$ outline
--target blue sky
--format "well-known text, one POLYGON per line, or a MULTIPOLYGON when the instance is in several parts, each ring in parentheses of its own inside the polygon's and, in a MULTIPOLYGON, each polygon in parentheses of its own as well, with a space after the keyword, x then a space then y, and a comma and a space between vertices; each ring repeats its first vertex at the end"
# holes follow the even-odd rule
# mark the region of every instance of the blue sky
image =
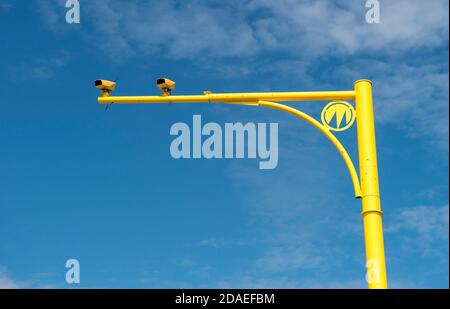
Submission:
MULTIPOLYGON (((448 288, 448 1, 381 1, 381 23, 366 24, 364 1, 138 1, 81 1, 81 24, 66 24, 64 0, 24 1, 0 0, 0 105, 0 287, 138 287, 273 287, 364 288, 364 248, 359 201, 354 198, 346 167, 332 145, 311 126, 280 112, 249 107, 214 105, 116 105, 107 111, 96 103, 98 92, 93 86, 94 78, 118 79, 117 95, 158 95, 154 79, 163 75, 177 80, 176 94, 196 94, 208 89, 215 92, 338 90, 352 89, 354 80, 365 78, 373 79, 381 197, 384 219, 389 286, 399 288, 448 288), (190 123, 193 114, 200 114, 205 122, 279 122, 279 162, 276 170, 260 170, 256 159, 212 160, 174 160, 170 155, 170 126, 179 121, 190 123), (65 284, 65 262, 72 257, 81 263, 81 283, 76 286, 65 284)), ((357 164, 355 127, 337 135, 357 164)), ((291 103, 319 119, 324 103, 291 103)))

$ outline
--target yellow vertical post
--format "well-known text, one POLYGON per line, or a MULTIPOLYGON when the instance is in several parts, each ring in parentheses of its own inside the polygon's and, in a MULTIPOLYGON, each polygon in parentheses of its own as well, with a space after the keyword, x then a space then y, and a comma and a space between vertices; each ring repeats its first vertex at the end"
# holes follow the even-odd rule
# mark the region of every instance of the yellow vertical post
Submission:
POLYGON ((355 84, 356 118, 357 124, 358 150, 360 170, 360 177, 362 193, 362 213, 364 228, 364 233, 366 252, 366 278, 369 289, 382 289, 387 288, 387 281, 385 259, 383 234, 382 225, 382 214, 380 203, 375 133, 373 109, 372 96, 372 83, 368 80, 357 80, 355 84))

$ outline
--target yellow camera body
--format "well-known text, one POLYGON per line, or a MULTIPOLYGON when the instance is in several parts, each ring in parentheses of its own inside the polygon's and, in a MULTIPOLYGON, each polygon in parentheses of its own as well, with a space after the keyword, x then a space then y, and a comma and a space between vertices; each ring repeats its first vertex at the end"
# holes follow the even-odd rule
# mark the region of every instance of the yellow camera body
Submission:
POLYGON ((94 82, 96 88, 101 90, 102 92, 102 96, 109 96, 110 92, 114 91, 116 86, 116 82, 105 80, 104 80, 99 79, 94 82))
POLYGON ((167 78, 158 78, 156 82, 157 87, 159 87, 160 88, 162 92, 162 96, 168 96, 170 95, 172 90, 174 90, 175 86, 175 82, 167 78))

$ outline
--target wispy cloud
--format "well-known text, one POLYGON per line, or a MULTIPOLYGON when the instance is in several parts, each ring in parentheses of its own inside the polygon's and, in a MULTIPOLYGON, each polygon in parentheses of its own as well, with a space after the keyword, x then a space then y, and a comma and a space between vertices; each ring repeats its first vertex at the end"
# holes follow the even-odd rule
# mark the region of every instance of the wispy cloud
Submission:
POLYGON ((11 73, 13 78, 17 80, 46 80, 52 78, 57 74, 58 70, 62 68, 68 64, 71 59, 71 54, 65 52, 55 54, 51 57, 44 59, 45 58, 36 59, 25 63, 25 61, 10 68, 11 73))
MULTIPOLYGON (((268 288, 266 287, 275 288, 283 288, 290 289, 288 288, 317 289, 364 289, 368 287, 364 279, 358 278, 354 278, 339 280, 333 280, 335 279, 320 282, 312 280, 304 280, 294 279, 284 276, 264 276, 244 275, 236 278, 232 277, 223 279, 218 282, 218 286, 221 288, 268 288)), ((406 283, 402 283, 398 284, 395 282, 394 287, 410 287, 413 285, 406 283)))
POLYGON ((263 1, 195 1, 184 2, 174 1, 157 2, 151 1, 130 1, 126 3, 114 0, 109 0, 88 4, 90 14, 97 16, 100 11, 102 18, 95 18, 96 31, 102 31, 103 42, 108 45, 117 42, 118 38, 127 44, 115 46, 116 49, 131 48, 140 53, 149 53, 164 50, 172 57, 183 58, 209 58, 241 56, 250 56, 267 51, 279 51, 309 58, 329 53, 331 51, 351 54, 363 51, 398 53, 414 48, 441 46, 448 31, 448 2, 444 0, 425 1, 382 1, 382 23, 375 25, 368 24, 364 21, 366 9, 363 1, 358 5, 326 1, 263 1))
POLYGON ((322 260, 319 255, 310 248, 294 246, 288 246, 284 247, 275 247, 270 249, 260 258, 256 260, 255 267, 267 272, 276 272, 289 271, 303 269, 317 268, 321 266, 322 260))
POLYGON ((213 237, 205 239, 199 241, 198 244, 200 246, 216 248, 216 249, 223 248, 226 244, 226 243, 225 239, 221 237, 217 238, 216 237, 213 237))
POLYGON ((433 255, 448 257, 449 224, 449 205, 442 206, 419 206, 401 209, 398 214, 389 219, 389 223, 385 228, 386 233, 396 233, 404 239, 402 243, 406 243, 409 248, 414 250, 418 250, 420 254, 428 256, 433 255), (409 245, 414 244, 413 247, 409 245))
MULTIPOLYGON (((287 134, 281 137, 290 147, 281 145, 280 152, 283 164, 270 173, 261 173, 245 166, 230 164, 229 177, 237 195, 241 196, 242 204, 251 215, 252 224, 261 223, 265 227, 254 231, 252 235, 264 249, 255 254, 253 265, 242 276, 254 279, 256 287, 260 283, 268 284, 265 286, 299 287, 320 285, 321 279, 316 282, 309 280, 308 271, 321 272, 328 280, 334 278, 336 269, 344 262, 354 263, 352 253, 341 247, 354 238, 354 230, 345 225, 352 219, 351 227, 360 224, 359 212, 355 209, 353 218, 344 218, 352 212, 352 206, 345 202, 341 205, 342 195, 346 192, 352 197, 351 181, 346 174, 344 165, 335 150, 323 140, 318 139, 319 134, 315 135, 307 132, 301 135, 293 133, 302 130, 301 122, 292 118, 293 124, 282 122, 288 126, 292 125, 292 130, 282 130, 287 134), (343 176, 347 181, 329 176, 334 173, 335 163, 342 167, 343 176), (273 278, 273 285, 269 284, 269 278, 273 278), (333 242, 327 241, 332 234, 333 242), (298 282, 293 277, 302 278, 298 282), (257 280, 266 278, 260 282, 257 280)), ((363 264, 360 270, 363 274, 363 264)), ((354 206, 358 205, 355 201, 354 206)))
MULTIPOLYGON (((89 24, 89 36, 101 39, 101 43, 96 45, 114 61, 123 61, 130 57, 146 57, 158 54, 161 62, 170 59, 183 59, 198 64, 198 68, 230 78, 243 75, 267 74, 275 79, 289 76, 293 84, 312 85, 316 84, 337 85, 344 79, 352 80, 369 77, 375 80, 377 117, 378 121, 395 125, 404 130, 413 138, 425 138, 440 149, 448 152, 448 60, 432 58, 434 49, 448 48, 448 0, 412 0, 381 1, 381 24, 369 24, 365 22, 366 9, 363 1, 352 3, 333 1, 271 1, 265 0, 237 1, 133 1, 103 0, 82 3, 83 23, 89 24), (329 57, 340 60, 344 66, 334 66, 328 70, 322 68, 314 74, 321 62, 329 57), (228 64, 227 59, 235 59, 239 64, 228 64)), ((52 28, 57 28, 63 21, 65 9, 59 1, 39 1, 39 11, 44 21, 52 28)), ((48 71, 38 66, 34 74, 38 76, 49 76, 48 71)))
POLYGON ((53 0, 37 0, 36 3, 38 12, 40 15, 41 19, 48 27, 54 31, 58 31, 63 27, 61 27, 65 22, 65 14, 67 9, 65 7, 65 1, 53 0))
POLYGON ((231 6, 227 3, 211 3, 196 1, 185 2, 171 1, 158 2, 150 1, 141 2, 131 1, 126 3, 118 1, 101 1, 89 6, 89 13, 96 16, 100 11, 103 17, 94 21, 94 29, 105 38, 102 48, 116 52, 147 54, 158 52, 165 52, 169 57, 193 59, 197 57, 206 58, 211 58, 237 56, 254 54, 257 44, 249 24, 245 22, 243 14, 238 12, 244 6, 235 1, 231 6))
POLYGON ((191 258, 184 258, 176 260, 172 263, 179 268, 184 272, 185 272, 191 277, 198 279, 204 279, 209 277, 211 272, 213 269, 213 267, 209 265, 206 265, 203 263, 198 262, 191 258))
POLYGON ((392 64, 392 59, 388 60, 365 58, 353 60, 351 68, 346 64, 334 68, 337 77, 352 80, 357 79, 361 76, 368 76, 374 80, 375 112, 377 121, 384 124, 388 124, 397 126, 406 132, 411 138, 427 138, 438 148, 447 152, 448 148, 449 124, 448 104, 449 94, 448 62, 446 59, 447 55, 442 55, 442 57, 426 60, 412 56, 408 59, 396 61, 392 64))
POLYGON ((36 289, 41 289, 56 288, 57 286, 48 282, 52 274, 46 273, 33 273, 29 274, 28 278, 23 280, 19 280, 15 278, 10 274, 5 266, 0 265, 0 289, 27 289, 31 288, 36 289))
POLYGON ((10 277, 6 271, 7 270, 3 267, 0 267, 0 289, 16 289, 24 287, 18 282, 10 277))
POLYGON ((300 284, 297 280, 294 280, 283 276, 273 277, 263 277, 246 274, 234 277, 224 278, 218 281, 217 286, 220 288, 252 288, 256 289, 261 288, 298 288, 300 284))

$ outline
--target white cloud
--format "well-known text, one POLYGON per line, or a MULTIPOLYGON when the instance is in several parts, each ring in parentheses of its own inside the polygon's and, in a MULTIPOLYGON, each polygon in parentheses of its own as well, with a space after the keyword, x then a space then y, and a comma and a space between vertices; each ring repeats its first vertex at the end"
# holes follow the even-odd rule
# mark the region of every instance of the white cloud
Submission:
POLYGON ((431 64, 425 60, 406 62, 376 60, 368 58, 354 60, 351 67, 344 64, 334 68, 334 72, 329 74, 340 79, 355 80, 362 76, 370 76, 374 82, 374 98, 375 118, 381 123, 395 125, 401 128, 411 137, 417 137, 429 139, 434 145, 446 152, 448 151, 449 123, 448 105, 449 91, 448 62, 439 59, 431 60, 431 64))
MULTIPOLYGON (((294 288, 299 289, 364 289, 368 287, 363 277, 361 278, 354 278, 338 280, 333 279, 320 282, 316 280, 310 280, 306 279, 300 280, 290 278, 286 276, 257 276, 249 274, 245 274, 239 276, 221 279, 217 284, 219 288, 253 288, 258 289, 271 288, 292 289, 294 288)), ((402 284, 401 287, 412 287, 408 284, 402 284)), ((394 283, 392 286, 397 287, 400 285, 394 283)))
POLYGON ((29 80, 38 79, 44 80, 52 78, 57 74, 58 70, 66 66, 71 60, 71 55, 66 52, 61 52, 63 53, 58 53, 48 58, 40 58, 33 61, 28 62, 24 62, 17 64, 10 68, 13 78, 20 80, 29 80))
POLYGON ((281 276, 277 277, 267 277, 255 276, 247 274, 242 274, 235 277, 229 278, 225 278, 218 281, 217 286, 219 288, 248 288, 253 289, 276 288, 297 288, 301 285, 298 281, 285 277, 281 276))
POLYGON ((51 0, 38 0, 36 2, 38 11, 40 15, 42 21, 49 27, 53 30, 56 31, 61 28, 62 23, 65 22, 65 1, 51 0))
MULTIPOLYGON (((448 2, 444 0, 423 1, 415 0, 382 1, 382 23, 374 25, 365 23, 366 8, 363 1, 344 4, 326 0, 312 1, 229 1, 225 2, 211 1, 191 1, 187 2, 171 1, 156 2, 152 1, 130 1, 105 0, 83 3, 83 14, 89 14, 95 36, 101 38, 100 46, 114 54, 118 52, 146 54, 165 51, 169 57, 194 59, 253 56, 265 52, 279 52, 309 59, 331 53, 353 54, 359 52, 377 52, 390 53, 407 51, 412 48, 442 46, 445 42, 448 31, 448 2)), ((54 1, 41 9, 44 19, 50 24, 65 22, 56 18, 58 7, 54 1)))
MULTIPOLYGON (((448 152, 448 60, 427 58, 418 63, 414 63, 412 53, 420 51, 427 53, 436 48, 448 48, 448 0, 409 0, 381 1, 381 21, 378 25, 365 23, 365 1, 344 2, 323 0, 309 1, 284 0, 280 1, 261 0, 245 1, 131 1, 103 0, 94 2, 88 1, 82 3, 83 24, 88 24, 90 35, 96 46, 117 62, 125 61, 129 57, 151 57, 158 54, 160 62, 175 59, 185 59, 197 64, 199 68, 226 78, 255 74, 281 78, 288 76, 295 83, 305 85, 330 84, 331 75, 338 76, 338 81, 371 77, 376 81, 376 94, 381 99, 376 103, 378 120, 384 123, 391 123, 403 129, 412 137, 426 138, 439 148, 448 152), (309 70, 328 57, 347 59, 344 67, 331 67, 329 75, 319 73, 312 77, 309 70), (238 59, 238 64, 225 63, 228 58, 238 59), (265 61, 267 55, 271 61, 265 61), (275 54, 279 59, 272 59, 275 54)), ((53 29, 59 29, 64 20, 64 8, 59 1, 39 1, 39 10, 44 21, 53 29)), ((38 76, 49 76, 49 71, 42 67, 36 67, 33 73, 38 76)))
POLYGON ((33 273, 29 274, 28 278, 24 280, 18 280, 12 277, 8 272, 5 266, 0 265, 0 289, 31 289, 29 288, 38 289, 46 289, 57 288, 57 286, 53 284, 46 283, 51 275, 50 273, 46 273, 42 272, 38 273, 33 273))
POLYGON ((398 125, 402 128, 412 137, 422 137, 429 138, 435 145, 444 150, 448 151, 449 122, 448 107, 448 82, 449 84, 448 72, 445 72, 445 64, 433 66, 429 65, 409 66, 395 65, 388 69, 383 78, 383 83, 379 85, 379 100, 376 111, 380 121, 398 125))
POLYGON ((381 1, 381 24, 369 24, 364 21, 366 10, 364 5, 365 1, 352 2, 318 1, 267 1, 253 0, 248 7, 249 14, 254 12, 266 10, 265 17, 260 17, 252 25, 262 49, 270 47, 286 49, 298 54, 313 56, 340 52, 350 54, 358 52, 399 52, 406 51, 411 48, 441 46, 445 43, 448 31, 448 2, 444 0, 425 1, 413 0, 381 1))
POLYGON ((443 255, 448 258, 449 217, 449 204, 442 206, 419 206, 400 209, 398 214, 393 215, 385 229, 385 233, 396 233, 405 239, 408 246, 412 244, 411 249, 419 249, 423 255, 443 255))
POLYGON ((265 272, 276 272, 291 271, 301 269, 321 268, 322 260, 319 254, 310 248, 295 246, 287 246, 283 247, 279 246, 280 247, 274 247, 270 249, 261 257, 256 260, 255 267, 265 272))
POLYGON ((15 289, 22 288, 22 285, 10 277, 7 273, 4 267, 0 267, 0 289, 15 289))
POLYGON ((223 248, 226 244, 226 240, 225 242, 224 238, 218 237, 220 238, 213 237, 211 238, 204 239, 198 242, 198 245, 201 246, 216 248, 216 249, 223 248))
POLYGON ((85 13, 89 14, 95 36, 103 38, 98 46, 114 58, 120 55, 150 55, 156 53, 166 53, 166 58, 176 58, 193 59, 230 57, 254 54, 257 47, 257 43, 254 38, 252 29, 239 11, 242 6, 236 2, 229 6, 227 2, 221 3, 217 2, 213 5, 211 3, 196 1, 183 2, 177 1, 139 1, 133 1, 125 2, 110 0, 87 2, 83 4, 86 8, 85 13))
POLYGON ((21 287, 15 282, 11 279, 3 274, 0 273, 0 289, 17 289, 21 287))

